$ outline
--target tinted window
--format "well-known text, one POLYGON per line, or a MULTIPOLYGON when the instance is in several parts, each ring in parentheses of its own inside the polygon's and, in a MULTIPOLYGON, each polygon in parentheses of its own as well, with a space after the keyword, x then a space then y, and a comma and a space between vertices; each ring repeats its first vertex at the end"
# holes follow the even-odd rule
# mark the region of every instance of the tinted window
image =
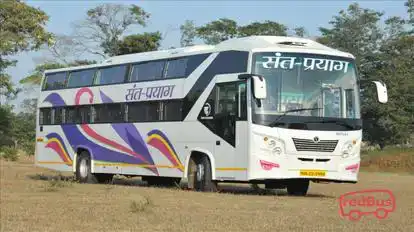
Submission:
POLYGON ((99 69, 96 77, 95 84, 99 85, 108 84, 112 84, 124 82, 125 77, 127 68, 126 64, 122 66, 116 66, 105 68, 99 69))
POLYGON ((94 107, 94 111, 93 122, 97 123, 112 122, 114 123, 119 122, 125 122, 124 118, 125 112, 123 105, 124 104, 104 104, 100 105, 95 105, 94 107))
POLYGON ((163 108, 162 119, 160 120, 167 121, 177 121, 181 120, 182 114, 181 115, 182 109, 182 102, 180 101, 167 101, 162 103, 163 108))
POLYGON ((167 64, 166 69, 166 73, 165 78, 170 78, 185 77, 186 75, 187 63, 188 59, 186 58, 180 58, 182 59, 177 59, 168 61, 167 64))
POLYGON ((186 67, 186 76, 188 76, 207 58, 211 53, 206 53, 208 54, 203 54, 190 56, 186 59, 188 59, 186 67))
POLYGON ((67 73, 65 72, 59 72, 61 73, 46 74, 45 79, 46 77, 45 82, 43 88, 44 90, 48 90, 59 89, 66 87, 67 73))
POLYGON ((65 110, 65 123, 85 124, 91 122, 91 111, 89 106, 78 106, 74 107, 73 106, 69 107, 66 107, 65 110))
POLYGON ((76 123, 76 112, 75 107, 66 107, 65 110, 65 123, 76 123))
POLYGON ((49 125, 51 124, 52 114, 52 109, 50 108, 42 108, 40 109, 39 118, 39 124, 42 125, 49 125))
POLYGON ((89 86, 93 84, 93 80, 95 71, 94 69, 90 69, 88 70, 84 70, 71 72, 69 78, 68 87, 76 87, 89 86))
POLYGON ((55 108, 54 111, 54 124, 62 124, 63 122, 64 108, 55 108))
POLYGON ((91 122, 91 108, 88 106, 82 106, 78 108, 76 121, 82 124, 86 124, 90 122, 91 122))
POLYGON ((128 105, 128 121, 133 122, 159 121, 159 103, 157 102, 136 102, 128 105))
POLYGON ((133 65, 131 75, 131 80, 129 81, 143 81, 150 80, 161 79, 163 75, 163 71, 165 62, 163 61, 158 61, 156 62, 151 62, 133 65))

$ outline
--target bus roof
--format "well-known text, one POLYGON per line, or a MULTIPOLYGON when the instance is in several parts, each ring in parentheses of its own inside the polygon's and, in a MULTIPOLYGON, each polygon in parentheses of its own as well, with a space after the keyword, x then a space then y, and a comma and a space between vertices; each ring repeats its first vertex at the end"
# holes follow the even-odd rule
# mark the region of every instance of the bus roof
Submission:
POLYGON ((319 43, 311 39, 283 36, 249 36, 247 37, 235 38, 224 41, 216 45, 197 45, 172 49, 138 53, 117 56, 111 57, 97 64, 88 65, 65 68, 60 69, 46 70, 45 73, 49 73, 82 69, 89 68, 108 66, 126 63, 141 62, 153 60, 173 58, 204 53, 220 52, 228 50, 249 51, 249 52, 264 49, 268 50, 273 49, 277 52, 277 49, 294 49, 305 50, 322 54, 328 54, 350 58, 354 59, 355 57, 351 54, 337 50, 319 43))

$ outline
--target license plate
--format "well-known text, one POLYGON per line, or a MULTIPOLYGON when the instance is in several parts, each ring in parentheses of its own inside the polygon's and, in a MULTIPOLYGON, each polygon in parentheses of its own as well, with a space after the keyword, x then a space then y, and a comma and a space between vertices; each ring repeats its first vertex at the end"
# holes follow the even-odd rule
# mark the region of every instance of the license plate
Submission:
POLYGON ((324 177, 326 175, 326 171, 322 170, 300 170, 300 176, 305 176, 320 177, 324 177))

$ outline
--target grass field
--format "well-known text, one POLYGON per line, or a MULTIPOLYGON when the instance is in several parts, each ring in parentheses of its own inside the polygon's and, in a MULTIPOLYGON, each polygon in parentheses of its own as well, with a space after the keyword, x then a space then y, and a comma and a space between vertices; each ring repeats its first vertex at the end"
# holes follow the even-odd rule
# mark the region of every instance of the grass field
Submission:
POLYGON ((14 162, 1 160, 0 198, 0 231, 196 231, 355 231, 414 231, 414 176, 406 174, 388 174, 372 172, 360 172, 360 182, 356 184, 311 184, 308 197, 289 197, 284 190, 267 191, 261 190, 254 190, 247 185, 220 185, 220 193, 206 193, 185 191, 177 188, 164 188, 146 187, 137 179, 117 179, 113 185, 101 185, 79 184, 71 181, 69 177, 61 177, 61 180, 54 180, 59 176, 56 172, 34 167, 31 159, 14 162), (364 216, 358 223, 339 217, 339 196, 347 192, 372 188, 388 188, 396 195, 396 210, 385 219, 379 220, 372 215, 364 216))

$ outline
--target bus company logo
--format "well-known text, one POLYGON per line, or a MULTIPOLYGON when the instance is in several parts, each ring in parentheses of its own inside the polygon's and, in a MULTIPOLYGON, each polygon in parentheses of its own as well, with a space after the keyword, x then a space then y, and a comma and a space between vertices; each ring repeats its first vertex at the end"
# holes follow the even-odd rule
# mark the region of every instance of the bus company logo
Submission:
POLYGON ((205 103, 204 107, 203 108, 205 116, 209 116, 211 112, 211 105, 209 103, 205 103))
POLYGON ((355 221, 359 220, 362 216, 372 214, 378 219, 384 219, 388 217, 389 213, 395 211, 396 206, 394 194, 390 190, 382 189, 373 189, 371 190, 366 190, 351 192, 341 195, 339 199, 340 208, 339 213, 341 217, 347 218, 350 220, 355 221))

